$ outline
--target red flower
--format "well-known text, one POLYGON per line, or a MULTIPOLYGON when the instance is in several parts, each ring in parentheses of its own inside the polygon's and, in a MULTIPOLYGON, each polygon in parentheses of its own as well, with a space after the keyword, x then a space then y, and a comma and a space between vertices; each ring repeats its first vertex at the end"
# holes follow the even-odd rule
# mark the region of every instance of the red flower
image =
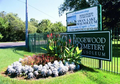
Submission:
POLYGON ((52 38, 52 33, 50 35, 52 38))
POLYGON ((69 39, 69 43, 71 43, 71 39, 69 39))
POLYGON ((49 34, 47 34, 48 39, 49 38, 49 34))

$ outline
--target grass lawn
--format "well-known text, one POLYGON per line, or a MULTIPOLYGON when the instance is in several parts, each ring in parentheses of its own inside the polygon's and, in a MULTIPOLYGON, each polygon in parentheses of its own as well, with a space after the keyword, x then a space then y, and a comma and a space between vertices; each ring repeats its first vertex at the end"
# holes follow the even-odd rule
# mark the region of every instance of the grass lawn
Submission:
MULTIPOLYGON (((120 84, 120 75, 115 74, 108 72, 102 71, 97 69, 93 69, 88 67, 83 67, 83 69, 77 72, 71 74, 67 74, 63 76, 58 77, 50 78, 35 80, 19 80, 15 78, 5 77, 0 73, 0 84, 120 84)), ((8 65, 12 64, 14 62, 19 60, 19 58, 23 58, 25 54, 26 55, 31 55, 34 53, 27 52, 24 47, 15 47, 17 48, 12 48, 0 49, 0 63, 1 61, 0 68, 0 72, 5 71, 8 65)))

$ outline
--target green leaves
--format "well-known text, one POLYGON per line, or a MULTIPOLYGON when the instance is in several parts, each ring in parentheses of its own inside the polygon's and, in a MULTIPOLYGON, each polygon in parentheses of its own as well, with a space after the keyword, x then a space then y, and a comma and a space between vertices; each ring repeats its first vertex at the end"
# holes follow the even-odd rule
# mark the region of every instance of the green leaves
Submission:
POLYGON ((64 0, 63 4, 60 5, 59 10, 59 16, 60 16, 66 11, 70 11, 73 10, 71 11, 75 10, 73 11, 79 10, 85 8, 90 7, 90 3, 88 3, 89 0, 88 1, 84 0, 64 0))
POLYGON ((81 62, 81 58, 83 57, 79 56, 82 54, 82 50, 79 49, 79 47, 74 47, 70 45, 66 43, 66 40, 61 38, 62 37, 57 37, 53 36, 53 37, 48 36, 48 40, 49 38, 48 43, 46 48, 40 48, 46 50, 50 55, 54 56, 58 56, 58 57, 63 59, 63 61, 75 62, 76 64, 80 64, 81 62), (68 45, 70 47, 67 47, 68 45))
POLYGON ((77 54, 79 55, 80 54, 81 56, 82 52, 82 48, 80 51, 78 46, 77 45, 76 50, 77 54))
POLYGON ((40 47, 42 49, 46 51, 48 50, 46 48, 40 47))
POLYGON ((65 50, 64 55, 66 55, 62 57, 67 61, 71 62, 75 62, 76 64, 80 64, 81 62, 81 58, 83 57, 79 56, 82 54, 82 50, 79 50, 79 47, 73 47, 71 48, 65 47, 65 50))
POLYGON ((8 27, 8 23, 4 18, 0 17, 0 28, 7 28, 8 27))
POLYGON ((3 37, 1 33, 0 32, 0 41, 3 37))

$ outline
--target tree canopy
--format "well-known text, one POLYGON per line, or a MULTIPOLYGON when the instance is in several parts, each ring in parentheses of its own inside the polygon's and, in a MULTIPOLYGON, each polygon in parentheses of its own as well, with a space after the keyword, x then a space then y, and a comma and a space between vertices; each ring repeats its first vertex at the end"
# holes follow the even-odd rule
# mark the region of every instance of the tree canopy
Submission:
POLYGON ((47 19, 43 19, 38 25, 37 33, 38 31, 38 33, 51 32, 66 32, 66 27, 64 26, 63 25, 61 22, 52 23, 51 21, 47 19))
MULTIPOLYGON (((25 22, 21 20, 22 19, 18 17, 18 14, 12 13, 6 13, 5 11, 1 11, 3 12, 0 12, 0 41, 20 41, 25 40, 25 22)), ((31 18, 29 22, 28 23, 28 33, 37 33, 52 32, 64 32, 66 31, 66 27, 61 24, 63 23, 59 22, 53 23, 48 19, 44 19, 39 22, 39 21, 34 18, 31 18)))

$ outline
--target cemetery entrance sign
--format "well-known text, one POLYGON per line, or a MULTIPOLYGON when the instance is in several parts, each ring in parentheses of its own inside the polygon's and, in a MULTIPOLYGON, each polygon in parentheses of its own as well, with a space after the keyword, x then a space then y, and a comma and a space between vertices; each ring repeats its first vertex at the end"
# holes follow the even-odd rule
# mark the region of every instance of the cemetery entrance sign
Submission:
MULTIPOLYGON (((80 10, 72 12, 66 14, 67 22, 67 32, 69 33, 61 33, 62 37, 63 38, 67 40, 67 42, 69 38, 70 39, 72 40, 72 44, 75 46, 77 46, 82 49, 82 56, 91 58, 95 58, 95 59, 111 61, 112 52, 111 47, 112 47, 111 38, 111 32, 109 31, 102 31, 102 7, 103 6, 100 5, 96 6, 80 10)), ((101 62, 100 60, 99 62, 101 62)))
POLYGON ((81 50, 82 48, 82 55, 80 56, 87 57, 98 59, 111 61, 111 51, 112 53, 111 46, 111 35, 110 31, 95 31, 93 32, 81 32, 65 33, 61 33, 62 38, 66 39, 67 42, 69 38, 70 39, 71 39, 72 44, 75 46, 78 46, 81 50))

